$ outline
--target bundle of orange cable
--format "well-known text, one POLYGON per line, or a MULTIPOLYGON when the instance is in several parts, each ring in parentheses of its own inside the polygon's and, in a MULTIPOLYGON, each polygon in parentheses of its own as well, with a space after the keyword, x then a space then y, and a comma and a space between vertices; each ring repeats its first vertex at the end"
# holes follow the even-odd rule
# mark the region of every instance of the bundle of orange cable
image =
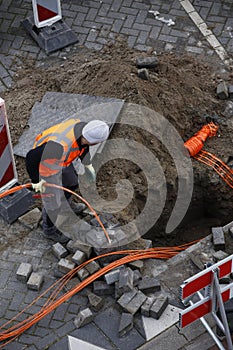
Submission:
POLYGON ((187 244, 181 245, 182 246, 170 247, 152 248, 145 250, 131 250, 119 251, 101 255, 93 258, 83 263, 69 272, 56 282, 11 320, 2 325, 0 329, 5 329, 8 325, 9 328, 0 332, 0 341, 5 341, 0 347, 1 349, 7 344, 11 342, 28 329, 64 302, 98 278, 115 268, 119 266, 136 260, 153 258, 156 259, 168 259, 176 255, 198 241, 187 244), (68 282, 77 272, 79 270, 94 260, 103 258, 112 255, 125 255, 124 257, 111 263, 87 278, 78 284, 72 289, 58 298, 59 294, 63 288, 68 282), (39 300, 51 291, 52 292, 45 304, 41 308, 39 312, 12 326, 9 326, 11 323, 16 321, 27 310, 39 300))

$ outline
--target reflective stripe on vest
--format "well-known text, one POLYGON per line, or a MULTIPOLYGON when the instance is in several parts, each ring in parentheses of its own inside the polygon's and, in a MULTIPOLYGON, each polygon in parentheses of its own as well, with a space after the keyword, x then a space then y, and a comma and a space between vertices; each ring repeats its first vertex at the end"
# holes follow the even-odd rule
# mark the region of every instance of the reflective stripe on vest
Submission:
POLYGON ((54 159, 50 159, 41 161, 39 168, 40 175, 45 177, 57 174, 61 169, 63 167, 70 165, 73 160, 79 157, 84 153, 84 149, 80 150, 76 141, 74 133, 74 128, 75 124, 81 121, 78 119, 72 119, 62 122, 64 123, 57 124, 48 129, 47 129, 37 136, 33 148, 40 146, 49 141, 53 141, 63 146, 63 154, 60 160, 54 159))

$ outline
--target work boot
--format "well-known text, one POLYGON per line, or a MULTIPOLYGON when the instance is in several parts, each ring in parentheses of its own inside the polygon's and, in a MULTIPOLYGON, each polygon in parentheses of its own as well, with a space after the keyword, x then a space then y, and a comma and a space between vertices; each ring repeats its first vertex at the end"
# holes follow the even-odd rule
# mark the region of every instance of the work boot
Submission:
POLYGON ((73 212, 77 215, 81 214, 86 208, 86 205, 83 203, 79 203, 71 202, 70 206, 73 212))
POLYGON ((53 240, 55 242, 63 243, 63 244, 68 242, 70 239, 70 238, 66 236, 61 232, 57 229, 52 233, 50 233, 46 231, 43 232, 43 236, 48 239, 53 240))

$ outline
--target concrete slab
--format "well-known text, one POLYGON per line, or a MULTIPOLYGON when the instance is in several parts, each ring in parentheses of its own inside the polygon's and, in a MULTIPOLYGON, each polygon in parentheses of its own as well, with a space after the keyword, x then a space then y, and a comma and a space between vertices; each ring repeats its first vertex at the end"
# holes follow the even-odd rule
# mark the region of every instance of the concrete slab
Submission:
POLYGON ((174 306, 168 305, 167 307, 161 316, 158 320, 155 319, 142 316, 143 324, 147 341, 157 336, 173 325, 178 322, 179 318, 179 312, 182 310, 174 306))
POLYGON ((135 328, 134 328, 122 338, 119 337, 118 330, 120 323, 121 314, 115 307, 111 307, 96 316, 94 321, 98 328, 100 328, 105 335, 110 338, 112 343, 116 346, 118 350, 125 350, 127 345, 127 350, 132 350, 136 349, 143 344, 145 340, 138 332, 135 328))
POLYGON ((105 350, 105 349, 101 347, 101 348, 99 347, 84 341, 70 336, 68 336, 68 340, 69 350, 76 350, 80 349, 85 350, 105 350))
MULTIPOLYGON (((73 337, 78 339, 97 347, 102 348, 106 350, 113 350, 117 348, 112 344, 112 343, 110 339, 104 334, 102 332, 99 328, 97 328, 93 322, 79 329, 75 329, 74 331, 70 332, 69 331, 69 335, 73 337)), ((78 350, 83 350, 83 348, 78 346, 78 350)))
MULTIPOLYGON (((67 119, 74 118, 78 118, 83 121, 89 121, 94 119, 98 119, 106 121, 110 125, 114 124, 117 120, 124 103, 124 100, 79 94, 74 94, 54 92, 47 92, 44 96, 41 102, 36 102, 33 107, 31 115, 28 122, 28 127, 21 136, 18 143, 14 148, 14 154, 23 157, 25 157, 27 153, 33 145, 36 136, 45 129, 50 127, 67 119)), ((96 152, 100 152, 100 147, 103 145, 96 145, 92 150, 91 156, 93 157, 96 152)))

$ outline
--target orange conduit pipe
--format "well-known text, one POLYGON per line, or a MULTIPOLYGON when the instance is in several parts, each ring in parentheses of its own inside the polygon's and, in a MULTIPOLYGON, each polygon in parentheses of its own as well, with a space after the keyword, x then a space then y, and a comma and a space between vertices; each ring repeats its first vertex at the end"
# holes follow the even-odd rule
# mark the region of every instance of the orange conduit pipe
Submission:
POLYGON ((98 256, 89 260, 72 270, 50 287, 34 301, 11 320, 0 327, 0 329, 4 328, 11 322, 16 320, 26 310, 33 305, 49 291, 60 283, 60 285, 57 289, 62 289, 65 285, 77 272, 80 269, 92 261, 111 255, 127 254, 128 255, 111 263, 87 278, 57 300, 54 300, 54 295, 48 300, 51 302, 46 302, 40 311, 21 322, 0 333, 0 341, 9 340, 0 345, 1 349, 7 344, 11 342, 26 330, 36 323, 64 302, 98 278, 117 267, 132 261, 151 258, 166 259, 170 258, 176 255, 198 241, 195 241, 190 243, 175 247, 153 248, 145 250, 128 250, 109 253, 98 256))
MULTIPOLYGON (((76 193, 62 186, 49 183, 46 182, 43 186, 56 188, 67 192, 68 192, 72 194, 78 198, 92 211, 94 215, 101 227, 109 243, 111 243, 111 240, 102 222, 97 214, 90 204, 82 197, 76 193)), ((6 196, 14 193, 24 188, 28 188, 32 187, 32 183, 27 183, 29 184, 25 184, 13 187, 14 188, 9 189, 2 193, 0 193, 0 199, 4 198, 6 196)))
POLYGON ((215 136, 218 130, 218 126, 212 122, 208 124, 203 126, 196 134, 187 141, 184 144, 185 147, 189 152, 192 157, 199 153, 203 147, 204 145, 204 143, 208 137, 212 137, 215 136))
POLYGON ((192 137, 184 143, 185 148, 189 151, 190 156, 203 163, 213 168, 218 175, 233 189, 233 170, 229 167, 217 157, 209 152, 202 150, 204 143, 208 137, 212 137, 216 135, 218 128, 219 127, 212 122, 204 126, 192 137))

